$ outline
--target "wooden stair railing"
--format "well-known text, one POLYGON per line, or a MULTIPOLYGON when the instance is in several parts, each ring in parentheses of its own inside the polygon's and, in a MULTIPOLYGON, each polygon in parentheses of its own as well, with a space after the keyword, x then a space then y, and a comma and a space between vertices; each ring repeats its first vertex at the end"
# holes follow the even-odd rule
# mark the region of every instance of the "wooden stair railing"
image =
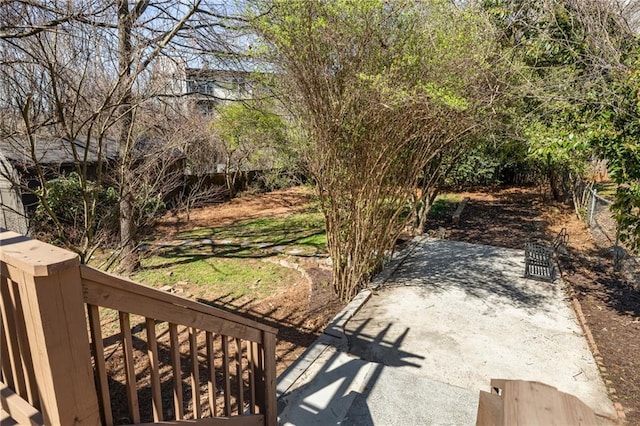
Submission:
POLYGON ((275 329, 211 306, 189 300, 102 272, 86 266, 81 266, 84 300, 87 305, 101 405, 105 423, 113 424, 109 391, 109 381, 102 343, 99 308, 117 311, 121 340, 121 353, 125 368, 124 380, 131 423, 140 423, 140 411, 136 375, 148 378, 151 394, 153 421, 158 422, 166 420, 165 412, 171 411, 175 420, 202 418, 206 410, 207 417, 224 417, 245 416, 247 423, 274 424, 277 417, 275 395, 275 329), (133 342, 131 314, 142 317, 138 320, 137 344, 133 342), (147 371, 133 370, 137 360, 138 367, 146 356, 147 371), (172 403, 166 405, 167 387, 171 391, 172 403), (185 401, 185 387, 189 387, 190 399, 185 401), (181 380, 184 372, 189 376, 187 385, 181 380), (164 349, 165 357, 160 356, 158 346, 164 349), (162 377, 159 370, 164 366, 162 377), (189 349, 182 352, 181 347, 189 349))
POLYGON ((0 415, 9 415, 19 424, 75 425, 116 424, 199 424, 222 425, 275 425, 277 421, 275 379, 275 355, 276 329, 255 322, 229 312, 138 284, 79 264, 78 256, 65 250, 0 229, 0 270, 1 310, 0 415), (113 396, 126 401, 125 414, 121 412, 121 404, 114 404, 113 396))

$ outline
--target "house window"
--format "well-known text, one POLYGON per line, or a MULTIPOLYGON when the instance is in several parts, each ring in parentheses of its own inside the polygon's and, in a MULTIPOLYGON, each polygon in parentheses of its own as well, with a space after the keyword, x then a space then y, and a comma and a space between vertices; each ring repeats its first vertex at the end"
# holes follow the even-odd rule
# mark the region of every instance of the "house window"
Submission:
POLYGON ((215 81, 198 80, 187 80, 187 93, 197 93, 205 95, 213 95, 215 90, 215 81))

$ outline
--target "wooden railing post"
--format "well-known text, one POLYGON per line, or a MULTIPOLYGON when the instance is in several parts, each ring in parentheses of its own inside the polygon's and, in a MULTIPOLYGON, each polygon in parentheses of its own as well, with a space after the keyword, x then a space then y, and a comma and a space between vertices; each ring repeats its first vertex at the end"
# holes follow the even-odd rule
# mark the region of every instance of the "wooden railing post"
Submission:
POLYGON ((263 331, 264 365, 264 379, 265 377, 264 388, 265 393, 264 400, 264 408, 265 424, 268 426, 277 426, 277 413, 276 386, 276 336, 275 334, 263 331))
POLYGON ((0 262, 4 263, 10 279, 18 284, 26 322, 26 329, 45 423, 53 425, 100 425, 99 409, 93 377, 83 298, 78 256, 65 250, 9 232, 0 230, 0 262))

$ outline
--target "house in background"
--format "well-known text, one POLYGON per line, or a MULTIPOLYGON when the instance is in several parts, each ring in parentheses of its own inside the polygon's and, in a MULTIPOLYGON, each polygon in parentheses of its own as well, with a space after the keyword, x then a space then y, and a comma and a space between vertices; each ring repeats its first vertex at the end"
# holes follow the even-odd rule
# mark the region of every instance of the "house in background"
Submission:
POLYGON ((18 174, 9 161, 4 156, 0 151, 0 228, 7 229, 26 236, 28 229, 28 223, 20 191, 13 183, 18 179, 18 174))
POLYGON ((215 110, 215 106, 225 101, 247 100, 252 98, 254 84, 251 78, 251 73, 246 71, 219 70, 188 68, 185 69, 185 93, 189 95, 199 110, 206 114, 212 114, 215 110))
POLYGON ((226 102, 248 100, 253 99, 257 96, 263 94, 266 90, 259 76, 266 73, 256 71, 256 65, 248 64, 235 66, 227 64, 216 67, 207 66, 199 67, 188 66, 185 61, 172 58, 163 58, 154 66, 152 87, 161 97, 186 111, 195 110, 206 115, 214 115, 216 106, 226 102))

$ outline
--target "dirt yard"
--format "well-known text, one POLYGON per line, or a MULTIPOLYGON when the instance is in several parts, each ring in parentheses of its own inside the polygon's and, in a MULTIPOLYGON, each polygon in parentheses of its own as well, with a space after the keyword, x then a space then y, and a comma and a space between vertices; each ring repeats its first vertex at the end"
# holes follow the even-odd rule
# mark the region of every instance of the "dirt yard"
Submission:
POLYGON ((166 233, 170 236, 182 230, 203 227, 212 227, 229 225, 239 221, 260 218, 282 216, 305 211, 314 196, 310 188, 301 186, 269 193, 249 195, 236 198, 224 203, 211 206, 192 209, 187 217, 185 212, 175 215, 171 214, 164 217, 154 231, 161 233, 166 233))
MULTIPOLYGON (((216 300, 217 305, 223 305, 249 318, 266 323, 279 329, 277 350, 278 374, 294 361, 319 335, 327 324, 339 311, 343 306, 329 289, 331 273, 323 259, 306 259, 301 257, 292 262, 283 263, 300 270, 300 277, 284 293, 245 305, 242 300, 220 299, 216 300)), ((188 222, 185 216, 166 216, 155 231, 169 237, 182 230, 203 227, 227 226, 239 221, 288 215, 294 213, 305 212, 313 198, 313 192, 307 187, 296 187, 264 194, 242 196, 222 204, 195 209, 190 212, 188 222)))
MULTIPOLYGON (((300 266, 301 276, 300 285, 291 285, 286 292, 239 308, 243 301, 221 300, 217 301, 247 317, 269 324, 279 329, 276 357, 278 361, 278 375, 293 362, 318 336, 324 327, 343 306, 333 295, 329 288, 331 273, 320 261, 307 259, 297 259, 296 263, 300 266)), ((313 197, 311 190, 305 187, 296 187, 281 191, 240 197, 223 204, 195 209, 190 214, 188 223, 185 217, 167 216, 156 230, 169 236, 183 229, 223 226, 250 219, 279 216, 302 212, 307 208, 313 197)))
MULTIPOLYGON (((278 328, 276 351, 276 373, 280 375, 316 339, 329 322, 344 305, 333 294, 329 287, 331 272, 324 257, 282 256, 246 260, 259 266, 260 262, 273 262, 291 271, 276 293, 266 298, 256 299, 250 295, 238 296, 225 292, 219 293, 213 288, 204 295, 199 293, 196 287, 185 281, 173 283, 162 290, 229 310, 256 321, 278 328)), ((200 228, 228 226, 240 221, 286 215, 307 210, 314 195, 308 188, 293 188, 288 190, 266 194, 241 197, 226 203, 192 210, 189 217, 168 215, 160 221, 153 233, 170 242, 178 232, 200 228)), ((117 315, 105 311, 101 317, 108 374, 111 379, 110 383, 111 403, 115 424, 130 424, 123 366, 124 360, 117 315)), ((147 370, 146 343, 144 318, 133 316, 131 320, 136 377, 139 389, 140 413, 142 419, 149 422, 153 420, 150 392, 150 378, 147 370)), ((162 366, 161 375, 166 375, 170 360, 168 333, 164 326, 158 326, 158 345, 162 366)), ((170 387, 163 385, 162 392, 164 415, 173 419, 173 397, 170 387)), ((190 353, 187 329, 179 329, 179 340, 182 353, 190 353)), ((201 332, 197 337, 199 351, 204 347, 204 336, 201 332)), ((187 359, 182 360, 183 371, 192 371, 187 359)), ((221 352, 219 335, 214 343, 216 353, 221 352)), ((223 403, 223 393, 216 393, 219 408, 223 403)), ((237 385, 237 380, 232 376, 232 388, 237 385)), ((211 407, 207 405, 202 408, 206 414, 211 407)), ((215 368, 220 369, 219 360, 217 356, 215 368)), ((232 398, 232 410, 236 410, 235 402, 232 398)), ((222 380, 219 374, 215 381, 222 380)), ((230 358, 236 356, 231 351, 230 358)))
POLYGON ((460 194, 471 198, 465 210, 457 227, 452 225, 451 218, 455 205, 444 211, 428 224, 429 232, 442 235, 449 239, 522 249, 526 240, 531 239, 550 242, 564 226, 569 234, 567 253, 559 257, 562 277, 569 288, 569 292, 577 299, 595 341, 596 348, 592 348, 601 366, 602 375, 610 390, 612 400, 622 406, 629 425, 640 425, 640 333, 640 283, 626 282, 614 269, 611 250, 599 250, 584 223, 578 219, 571 207, 544 199, 536 189, 512 188, 493 191, 460 194))

